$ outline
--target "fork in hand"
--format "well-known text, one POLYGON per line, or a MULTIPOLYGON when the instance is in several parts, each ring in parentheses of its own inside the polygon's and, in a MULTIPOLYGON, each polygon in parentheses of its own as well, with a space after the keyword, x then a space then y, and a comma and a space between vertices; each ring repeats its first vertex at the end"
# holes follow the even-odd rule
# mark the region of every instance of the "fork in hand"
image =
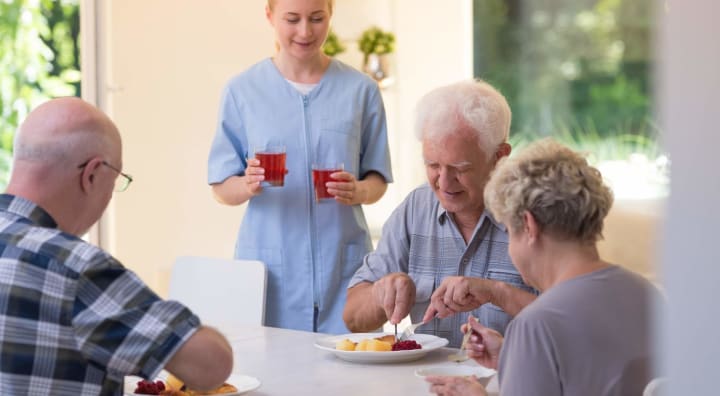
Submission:
POLYGON ((426 323, 427 322, 419 322, 421 323, 412 324, 405 328, 405 329, 402 333, 399 338, 400 341, 406 340, 413 335, 416 329, 420 326, 426 323))
POLYGON ((472 333, 472 330, 469 324, 468 324, 464 335, 462 341, 460 348, 457 354, 452 354, 447 357, 451 361, 457 362, 459 363, 468 360, 469 358, 465 350, 470 337, 472 333))

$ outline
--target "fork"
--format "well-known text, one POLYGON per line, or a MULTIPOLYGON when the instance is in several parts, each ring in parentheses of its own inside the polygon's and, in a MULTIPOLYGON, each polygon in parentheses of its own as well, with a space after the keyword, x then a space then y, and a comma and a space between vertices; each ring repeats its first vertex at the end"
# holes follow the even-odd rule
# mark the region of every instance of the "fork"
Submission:
POLYGON ((421 323, 412 324, 405 328, 405 329, 402 333, 399 338, 400 341, 407 340, 410 336, 414 335, 415 331, 418 327, 427 323, 428 322, 419 322, 421 323))
POLYGON ((467 343, 472 333, 472 330, 469 325, 468 325, 465 333, 462 340, 460 348, 457 354, 452 354, 448 356, 448 360, 460 363, 469 359, 466 351, 465 351, 467 343))
POLYGON ((448 360, 460 363, 469 359, 469 357, 467 354, 467 344, 473 332, 469 322, 472 320, 478 321, 471 313, 468 318, 468 322, 466 326, 465 332, 462 339, 460 347, 457 354, 452 354, 448 356, 448 360))

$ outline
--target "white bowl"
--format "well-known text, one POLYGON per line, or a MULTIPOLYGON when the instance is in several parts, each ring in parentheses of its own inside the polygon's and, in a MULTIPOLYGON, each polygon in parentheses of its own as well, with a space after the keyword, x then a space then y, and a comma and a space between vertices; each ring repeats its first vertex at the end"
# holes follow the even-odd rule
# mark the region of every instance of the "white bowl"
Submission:
POLYGON ((460 364, 448 363, 450 364, 420 368, 415 371, 415 375, 422 378, 429 376, 475 376, 482 385, 486 387, 490 380, 498 371, 476 364, 460 364))

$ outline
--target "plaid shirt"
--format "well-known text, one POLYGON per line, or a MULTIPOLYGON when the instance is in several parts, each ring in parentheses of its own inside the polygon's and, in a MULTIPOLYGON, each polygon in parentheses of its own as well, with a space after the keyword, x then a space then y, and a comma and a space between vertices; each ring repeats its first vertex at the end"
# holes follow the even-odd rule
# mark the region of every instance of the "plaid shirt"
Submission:
MULTIPOLYGON (((413 323, 420 322, 428 307, 432 293, 447 276, 463 276, 484 278, 502 281, 530 292, 536 292, 524 282, 508 255, 508 236, 504 226, 493 219, 487 211, 480 218, 470 241, 466 244, 460 232, 429 186, 425 184, 411 192, 405 200, 392 214, 383 227, 382 236, 375 251, 365 256, 363 264, 350 281, 349 288, 363 281, 375 282, 387 274, 395 272, 406 272, 416 284, 416 298, 410 314, 413 323)), ((503 333, 512 317, 494 305, 488 303, 471 312, 462 312, 445 319, 435 319, 417 329, 417 333, 433 334, 448 339, 450 347, 459 347, 463 336, 460 330, 461 324, 466 323, 470 313, 486 326, 503 333)))
POLYGON ((121 395, 124 375, 136 375, 146 378, 154 378, 169 359, 199 326, 199 319, 180 303, 160 300, 138 277, 101 249, 60 230, 47 212, 33 203, 20 197, 4 194, 0 198, 0 395, 121 395))

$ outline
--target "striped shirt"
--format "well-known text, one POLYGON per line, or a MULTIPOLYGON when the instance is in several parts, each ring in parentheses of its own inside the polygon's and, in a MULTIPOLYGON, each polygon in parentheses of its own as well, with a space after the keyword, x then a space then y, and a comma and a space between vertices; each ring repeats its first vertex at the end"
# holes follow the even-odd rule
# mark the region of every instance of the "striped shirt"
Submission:
MULTIPOLYGON (((431 188, 426 184, 411 192, 401 205, 394 211, 383 227, 382 236, 375 251, 365 256, 363 264, 351 280, 349 288, 363 281, 374 282, 391 272, 406 272, 416 284, 416 300, 410 314, 413 324, 420 321, 429 305, 432 293, 447 276, 466 276, 499 280, 528 291, 535 291, 524 283, 508 254, 508 237, 505 227, 493 219, 486 210, 479 220, 471 240, 467 244, 449 214, 441 205, 431 188)), ((470 313, 486 326, 503 333, 511 317, 494 304, 485 304, 473 311, 460 313, 445 319, 436 319, 417 329, 418 333, 432 334, 449 340, 450 347, 459 347, 462 339, 460 325, 466 323, 470 313)))
POLYGON ((3 194, 0 198, 0 395, 121 395, 124 375, 136 375, 146 378, 154 378, 174 353, 199 328, 199 319, 180 303, 160 300, 138 277, 101 249, 58 229, 56 223, 46 211, 24 198, 3 194))

